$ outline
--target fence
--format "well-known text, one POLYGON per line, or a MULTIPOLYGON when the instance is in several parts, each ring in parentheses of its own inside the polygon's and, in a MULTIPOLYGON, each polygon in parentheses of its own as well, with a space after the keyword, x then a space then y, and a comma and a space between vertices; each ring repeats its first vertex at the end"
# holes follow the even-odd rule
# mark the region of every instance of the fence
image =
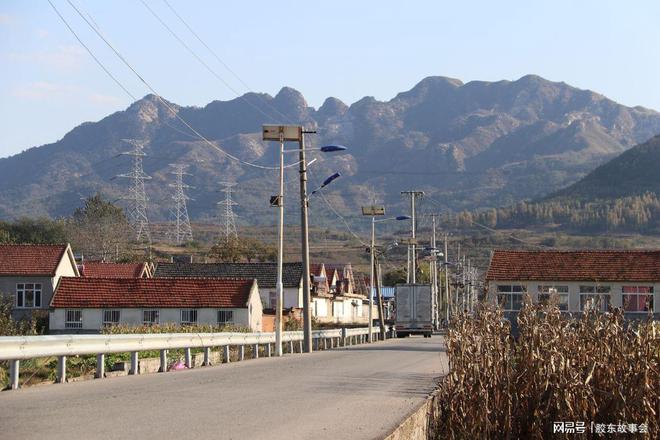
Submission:
MULTIPOLYGON (((239 360, 244 360, 244 346, 253 346, 253 358, 259 357, 259 345, 266 345, 266 356, 271 356, 271 344, 275 344, 275 333, 190 333, 144 334, 76 335, 27 336, 0 337, 0 361, 9 361, 10 389, 17 389, 19 385, 20 361, 33 358, 54 356, 58 357, 56 383, 66 382, 66 361, 68 356, 97 354, 96 378, 103 378, 105 374, 105 354, 116 353, 131 353, 131 365, 129 374, 138 374, 139 351, 160 350, 160 372, 167 372, 167 350, 184 349, 186 366, 191 367, 191 348, 204 348, 204 365, 210 365, 209 360, 212 347, 223 347, 223 357, 225 362, 229 362, 229 348, 236 345, 239 349, 239 360)), ((364 328, 338 329, 312 331, 314 349, 325 349, 368 342, 368 329, 364 328)), ((302 353, 303 331, 282 332, 282 342, 289 345, 289 352, 293 353, 295 342, 300 346, 298 351, 302 353)), ((378 340, 381 335, 378 328, 373 328, 373 340, 378 340)))

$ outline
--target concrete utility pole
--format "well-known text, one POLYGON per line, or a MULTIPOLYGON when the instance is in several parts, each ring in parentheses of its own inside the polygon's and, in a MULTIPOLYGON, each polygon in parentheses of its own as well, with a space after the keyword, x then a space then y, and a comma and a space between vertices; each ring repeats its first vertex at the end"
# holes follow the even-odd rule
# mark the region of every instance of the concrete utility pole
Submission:
POLYGON ((187 165, 181 164, 170 164, 175 170, 171 172, 175 177, 175 183, 168 185, 176 189, 173 196, 174 206, 172 213, 174 229, 169 233, 177 245, 193 240, 193 236, 187 209, 187 200, 191 200, 185 193, 185 189, 194 187, 183 183, 183 175, 191 176, 190 173, 185 172, 187 165))
POLYGON ((446 232, 444 235, 444 257, 445 279, 445 285, 446 307, 446 319, 447 325, 449 325, 450 319, 450 308, 451 304, 450 297, 451 299, 450 292, 449 274, 448 253, 448 235, 446 232))
POLYGON ((143 159, 146 155, 142 150, 144 146, 144 141, 129 139, 123 139, 122 141, 134 147, 133 150, 120 154, 133 157, 133 168, 131 173, 117 175, 116 177, 132 179, 132 181, 127 199, 132 202, 128 212, 128 219, 135 232, 137 242, 145 240, 151 244, 151 237, 147 212, 147 198, 145 190, 144 181, 152 178, 143 172, 143 159))
POLYGON ((415 243, 416 235, 416 215, 415 202, 418 197, 420 198, 424 196, 424 191, 419 191, 412 190, 408 191, 402 191, 400 194, 410 196, 411 210, 411 220, 412 224, 411 231, 411 240, 408 246, 408 255, 407 282, 412 284, 416 283, 416 247, 415 243))
POLYGON ((299 153, 300 195, 301 211, 301 236, 303 267, 303 327, 304 339, 303 350, 308 353, 312 353, 312 334, 311 311, 311 299, 310 284, 311 278, 309 260, 308 211, 307 180, 307 167, 305 155, 304 134, 309 133, 317 133, 314 131, 304 131, 301 126, 300 130, 299 153))
POLYGON ((437 277, 437 258, 438 254, 436 246, 436 220, 437 214, 431 214, 432 220, 432 237, 431 246, 433 254, 433 258, 430 262, 430 279, 432 287, 431 287, 433 302, 433 321, 434 329, 438 330, 439 316, 439 301, 437 277))
POLYGON ((226 244, 232 239, 238 239, 237 232, 235 214, 232 207, 237 205, 232 198, 233 187, 237 184, 233 182, 219 182, 224 187, 221 191, 225 193, 225 199, 217 203, 218 207, 218 215, 221 227, 220 235, 225 241, 226 244))

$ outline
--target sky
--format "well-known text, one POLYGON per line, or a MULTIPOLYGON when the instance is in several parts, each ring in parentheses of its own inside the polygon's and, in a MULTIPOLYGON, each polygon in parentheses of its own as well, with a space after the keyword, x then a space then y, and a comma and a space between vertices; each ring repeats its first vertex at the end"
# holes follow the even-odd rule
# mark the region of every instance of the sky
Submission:
MULTIPOLYGON (((213 100, 228 100, 250 90, 274 95, 285 85, 299 90, 311 105, 318 108, 329 95, 350 104, 368 95, 386 101, 428 76, 446 76, 464 80, 513 80, 530 73, 600 93, 623 104, 660 110, 660 57, 656 56, 660 35, 660 2, 654 0, 629 2, 600 0, 498 1, 343 1, 321 2, 299 1, 220 1, 168 0, 170 5, 178 12, 230 70, 218 61, 185 27, 163 0, 143 0, 221 79, 212 74, 177 41, 140 0, 71 0, 161 96, 178 104, 202 106, 213 100)), ((1 0, 0 5, 0 158, 12 155, 34 146, 55 142, 74 127, 86 121, 96 121, 113 112, 124 109, 133 101, 94 61, 54 12, 47 0, 1 0)), ((51 0, 93 53, 133 96, 141 97, 150 92, 93 32, 66 0, 51 0)))

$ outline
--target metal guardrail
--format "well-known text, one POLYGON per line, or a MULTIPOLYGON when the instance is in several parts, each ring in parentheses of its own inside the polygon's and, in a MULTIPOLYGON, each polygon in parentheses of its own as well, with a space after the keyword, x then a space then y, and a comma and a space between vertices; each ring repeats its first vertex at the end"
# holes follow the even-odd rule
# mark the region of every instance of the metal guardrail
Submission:
MULTIPOLYGON (((146 334, 72 335, 27 336, 0 337, 0 360, 10 361, 10 388, 14 389, 18 388, 20 361, 40 357, 58 357, 57 378, 56 382, 66 382, 66 357, 71 356, 97 354, 97 366, 96 377, 100 378, 104 376, 104 355, 112 353, 131 353, 131 374, 138 374, 138 352, 160 350, 161 371, 167 371, 167 350, 178 349, 186 349, 186 365, 191 366, 190 348, 204 348, 205 364, 209 366, 210 347, 223 347, 223 355, 225 362, 229 362, 229 346, 240 346, 240 359, 243 360, 244 346, 253 346, 253 357, 258 357, 259 345, 267 345, 266 354, 270 357, 270 344, 275 343, 275 332, 250 333, 226 332, 228 333, 180 333, 146 334)), ((313 337, 316 349, 328 349, 328 340, 330 348, 367 342, 368 328, 343 328, 339 329, 313 331, 313 337)), ((292 353, 294 342, 299 342, 302 350, 302 343, 304 336, 302 331, 288 331, 282 333, 282 343, 288 343, 292 353)), ((374 327, 373 332, 376 341, 380 331, 374 327)))

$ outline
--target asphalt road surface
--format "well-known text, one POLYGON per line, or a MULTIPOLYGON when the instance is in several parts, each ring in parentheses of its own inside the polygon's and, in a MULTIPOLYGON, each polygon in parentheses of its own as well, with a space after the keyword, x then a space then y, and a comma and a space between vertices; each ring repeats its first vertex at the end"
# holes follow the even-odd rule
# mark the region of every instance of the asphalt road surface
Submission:
POLYGON ((265 358, 184 371, 50 385, 0 393, 0 439, 170 439, 375 439, 384 437, 421 404, 448 369, 442 336, 429 338, 413 337, 331 350, 305 355, 295 354, 277 358, 265 358))

